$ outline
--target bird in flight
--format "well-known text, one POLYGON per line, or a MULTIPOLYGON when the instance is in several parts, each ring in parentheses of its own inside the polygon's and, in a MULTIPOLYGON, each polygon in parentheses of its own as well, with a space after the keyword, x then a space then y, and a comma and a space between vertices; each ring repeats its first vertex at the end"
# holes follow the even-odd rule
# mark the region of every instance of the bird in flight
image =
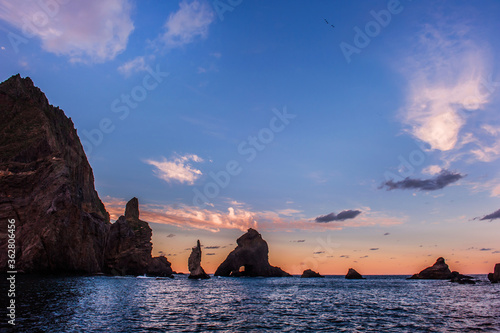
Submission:
POLYGON ((327 24, 329 24, 333 29, 335 26, 329 23, 326 19, 325 17, 324 20, 326 23, 327 24))

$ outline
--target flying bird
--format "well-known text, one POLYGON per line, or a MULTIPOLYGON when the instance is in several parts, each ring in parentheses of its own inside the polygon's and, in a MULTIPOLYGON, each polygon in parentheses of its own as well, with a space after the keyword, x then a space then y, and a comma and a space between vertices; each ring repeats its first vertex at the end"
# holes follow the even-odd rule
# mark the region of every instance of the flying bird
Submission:
POLYGON ((333 29, 335 26, 329 23, 326 19, 325 17, 324 20, 326 23, 327 24, 329 24, 333 29))

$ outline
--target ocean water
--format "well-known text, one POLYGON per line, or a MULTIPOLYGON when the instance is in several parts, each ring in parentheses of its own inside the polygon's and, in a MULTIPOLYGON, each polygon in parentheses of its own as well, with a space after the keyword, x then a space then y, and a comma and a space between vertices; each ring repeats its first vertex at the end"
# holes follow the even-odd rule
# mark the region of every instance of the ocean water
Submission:
POLYGON ((209 280, 188 280, 186 276, 178 276, 174 279, 165 279, 125 277, 18 277, 16 289, 17 314, 15 331, 5 327, 6 320, 2 320, 2 331, 25 332, 200 332, 208 331, 227 332, 265 332, 269 331, 294 332, 500 332, 500 284, 493 285, 483 276, 477 276, 481 281, 475 285, 462 285, 441 281, 405 280, 406 276, 367 276, 367 280, 347 280, 339 276, 329 276, 323 279, 277 278, 213 278, 209 280))

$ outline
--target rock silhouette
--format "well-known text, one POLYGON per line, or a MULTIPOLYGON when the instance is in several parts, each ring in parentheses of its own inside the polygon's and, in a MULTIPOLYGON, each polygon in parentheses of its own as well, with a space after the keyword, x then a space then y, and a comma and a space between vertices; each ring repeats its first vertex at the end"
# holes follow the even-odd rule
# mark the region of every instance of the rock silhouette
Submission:
POLYGON ((452 279, 454 276, 445 262, 445 258, 439 257, 436 261, 434 265, 425 269, 409 278, 410 279, 452 279))
POLYGON ((205 273, 205 272, 201 266, 201 256, 202 254, 201 247, 199 239, 197 242, 197 246, 193 247, 190 256, 188 260, 188 268, 190 272, 189 279, 209 279, 210 277, 209 275, 205 273))
POLYGON ((500 263, 497 263, 494 268, 494 272, 488 274, 488 279, 493 283, 500 283, 500 263))
MULTIPOLYGON (((19 73, 0 84, 0 175, 2 184, 0 194, 0 217, 2 221, 15 220, 16 234, 16 271, 23 273, 58 273, 89 274, 105 272, 115 274, 139 274, 152 273, 167 276, 171 274, 170 264, 166 258, 151 258, 151 230, 146 222, 140 221, 137 198, 127 204, 126 214, 114 224, 110 223, 109 216, 94 187, 94 176, 73 123, 60 108, 50 105, 42 91, 34 85, 30 78, 21 78, 19 73)), ((0 268, 7 271, 7 223, 0 223, 0 268)))
POLYGON ((355 269, 351 268, 350 267, 345 277, 347 279, 364 279, 361 274, 358 273, 355 269))
MULTIPOLYGON (((15 219, 16 231, 16 268, 18 272, 61 273, 65 272, 82 273, 96 273, 102 270, 107 233, 110 227, 109 216, 94 187, 94 177, 72 121, 66 117, 62 110, 49 104, 46 97, 33 83, 29 77, 24 79, 18 74, 0 84, 0 173, 2 184, 0 194, 0 220, 15 219)), ((0 223, 0 267, 5 271, 7 260, 6 223, 0 223)))
POLYGON ((325 277, 319 274, 319 273, 314 271, 310 269, 306 269, 308 270, 304 270, 301 276, 301 278, 323 278, 325 277))
POLYGON ((138 199, 134 197, 126 205, 125 216, 120 216, 118 220, 110 227, 108 240, 106 250, 106 265, 103 271, 115 275, 141 275, 145 274, 159 276, 171 276, 172 272, 170 264, 166 258, 163 257, 151 258, 152 245, 151 241, 152 231, 148 223, 139 219, 139 206, 138 199))
POLYGON ((217 276, 248 276, 255 277, 259 276, 266 277, 287 277, 291 275, 278 267, 270 266, 268 259, 268 251, 269 253, 267 242, 263 240, 261 234, 254 229, 250 228, 247 233, 246 233, 237 239, 237 247, 230 253, 226 259, 217 269, 214 275, 217 276))

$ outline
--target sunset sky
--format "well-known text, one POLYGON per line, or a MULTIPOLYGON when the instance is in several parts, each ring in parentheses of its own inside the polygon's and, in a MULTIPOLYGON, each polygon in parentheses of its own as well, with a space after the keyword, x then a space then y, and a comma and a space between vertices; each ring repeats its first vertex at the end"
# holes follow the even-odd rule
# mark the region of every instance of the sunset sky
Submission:
POLYGON ((309 267, 323 274, 345 274, 350 266, 364 274, 414 274, 444 256, 451 269, 466 273, 489 273, 500 259, 500 76, 498 62, 500 55, 500 1, 480 1, 264 1, 236 0, 196 1, 70 0, 16 1, 0 0, 0 82, 17 73, 31 78, 53 105, 61 107, 74 123, 95 175, 96 188, 114 222, 124 211, 125 203, 134 196, 140 200, 141 219, 149 222, 153 232, 153 255, 165 254, 176 271, 187 272, 187 257, 199 238, 203 246, 202 266, 212 274, 249 226, 257 229, 270 246, 270 263, 296 275, 309 267))

